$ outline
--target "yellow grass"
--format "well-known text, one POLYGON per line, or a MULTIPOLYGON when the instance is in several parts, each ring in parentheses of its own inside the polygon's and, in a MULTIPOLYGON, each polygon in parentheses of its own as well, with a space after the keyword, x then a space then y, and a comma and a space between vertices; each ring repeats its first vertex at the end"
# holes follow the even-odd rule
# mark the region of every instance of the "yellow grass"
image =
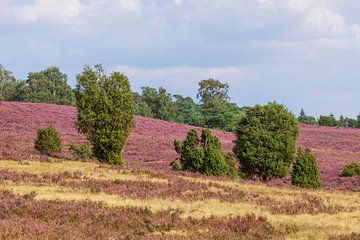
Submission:
POLYGON ((126 170, 116 170, 112 169, 108 166, 104 165, 100 165, 94 162, 63 161, 44 162, 34 161, 20 161, 4 160, 0 160, 0 169, 6 169, 17 172, 22 172, 39 175, 52 174, 67 172, 72 173, 79 172, 86 178, 102 180, 120 180, 137 181, 144 180, 154 182, 160 182, 166 183, 169 182, 165 179, 150 177, 145 174, 141 174, 135 175, 126 170))
MULTIPOLYGON (((355 208, 353 212, 341 212, 333 215, 324 213, 315 215, 304 214, 300 215, 273 214, 264 210, 255 202, 223 202, 218 199, 209 199, 202 201, 189 202, 178 199, 166 199, 158 198, 146 200, 122 197, 101 192, 95 193, 84 190, 77 190, 56 185, 36 185, 17 183, 9 181, 0 183, 0 189, 10 190, 17 194, 26 194, 33 191, 37 194, 35 199, 58 200, 68 201, 72 200, 79 201, 86 200, 103 202, 110 206, 122 206, 147 207, 154 211, 166 209, 181 209, 183 213, 182 217, 202 218, 212 216, 241 216, 252 213, 259 216, 266 216, 275 227, 289 226, 298 230, 287 235, 287 239, 327 239, 332 235, 356 233, 360 233, 360 194, 355 192, 314 190, 292 189, 284 187, 269 187, 264 184, 258 184, 250 182, 231 180, 217 180, 211 179, 174 176, 174 178, 178 177, 194 183, 216 184, 241 190, 248 193, 253 193, 279 200, 289 200, 300 199, 304 193, 320 197, 332 204, 337 204, 348 208, 355 208)), ((112 180, 116 179, 136 181, 141 180, 156 182, 167 182, 167 179, 155 178, 145 174, 137 174, 122 170, 116 170, 93 163, 66 161, 47 163, 32 161, 23 162, 9 161, 0 161, 0 168, 18 172, 26 172, 39 175, 60 173, 65 171, 72 172, 80 171, 84 176, 95 179, 112 180)), ((219 187, 211 185, 210 191, 215 192, 224 191, 219 187)), ((183 194, 192 194, 190 191, 183 194)), ((180 233, 174 231, 175 235, 180 233)))

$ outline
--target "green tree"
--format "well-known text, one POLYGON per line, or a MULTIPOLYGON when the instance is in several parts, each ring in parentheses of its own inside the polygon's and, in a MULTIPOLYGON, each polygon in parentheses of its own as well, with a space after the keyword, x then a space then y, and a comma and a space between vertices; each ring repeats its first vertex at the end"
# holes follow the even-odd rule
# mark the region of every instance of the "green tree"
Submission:
POLYGON ((78 112, 77 124, 79 131, 85 134, 90 142, 93 146, 93 152, 96 158, 102 162, 121 165, 123 164, 121 153, 134 122, 134 103, 129 81, 125 75, 119 72, 112 72, 108 77, 105 73, 101 65, 96 65, 94 70, 88 66, 85 66, 82 73, 77 76, 76 97, 78 112))
POLYGON ((291 182, 292 184, 300 187, 309 188, 319 188, 321 185, 320 179, 320 175, 316 158, 315 157, 311 152, 309 149, 298 149, 295 162, 293 166, 293 168, 291 176, 291 182))
POLYGON ((3 65, 0 64, 0 101, 3 100, 11 100, 16 88, 16 80, 11 71, 6 70, 3 65))
POLYGON ((176 108, 176 121, 179 122, 197 126, 203 126, 204 124, 204 120, 203 116, 200 111, 199 106, 196 105, 192 98, 188 97, 185 97, 185 98, 180 95, 174 95, 176 108))
POLYGON ((199 83, 199 87, 198 91, 197 98, 199 98, 203 106, 206 107, 210 106, 212 101, 215 100, 219 101, 221 103, 227 103, 230 99, 229 95, 228 97, 228 92, 229 86, 227 83, 223 83, 218 80, 210 78, 209 79, 200 81, 199 83))
POLYGON ((298 121, 301 123, 311 125, 316 125, 318 124, 316 119, 314 118, 316 117, 308 116, 306 115, 303 109, 301 109, 300 116, 299 114, 298 121))
POLYGON ((320 115, 320 117, 318 121, 319 125, 322 126, 335 126, 337 125, 337 121, 334 116, 333 114, 328 115, 330 116, 326 116, 320 115))
POLYGON ((157 92, 157 90, 153 88, 147 87, 142 87, 142 94, 141 99, 140 101, 144 102, 151 110, 151 112, 155 118, 165 120, 174 120, 176 117, 176 107, 173 101, 172 102, 172 98, 171 94, 167 93, 166 89, 160 87, 157 92))
POLYGON ((240 120, 236 132, 237 138, 235 142, 234 152, 238 159, 240 164, 240 169, 242 173, 249 177, 256 177, 265 181, 269 179, 283 177, 287 175, 291 164, 295 158, 296 148, 296 142, 299 132, 299 128, 298 123, 294 115, 290 112, 282 105, 273 102, 263 106, 257 105, 247 111, 245 117, 240 120))
POLYGON ((67 75, 60 72, 59 68, 55 67, 50 67, 40 72, 30 72, 26 81, 26 83, 29 88, 27 92, 27 96, 23 97, 25 101, 36 102, 40 102, 60 104, 69 105, 75 105, 75 99, 74 94, 70 87, 67 83, 67 75))

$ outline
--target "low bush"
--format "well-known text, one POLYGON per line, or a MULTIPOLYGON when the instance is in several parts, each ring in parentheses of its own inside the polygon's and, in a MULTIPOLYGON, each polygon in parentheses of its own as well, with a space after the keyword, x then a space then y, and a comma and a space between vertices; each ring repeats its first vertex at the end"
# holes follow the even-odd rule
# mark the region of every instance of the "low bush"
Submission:
POLYGON ((360 163, 355 162, 345 165, 344 170, 343 168, 342 176, 347 177, 360 176, 360 163))
POLYGON ((46 128, 41 128, 37 130, 37 138, 35 141, 34 145, 35 149, 39 151, 42 154, 46 155, 50 155, 55 152, 61 152, 62 150, 61 143, 61 139, 59 134, 54 127, 51 126, 46 128))
POLYGON ((199 137, 195 129, 191 129, 188 133, 186 139, 183 141, 175 140, 174 144, 176 152, 180 155, 180 161, 181 167, 173 166, 173 168, 185 170, 195 172, 199 172, 208 175, 226 176, 229 175, 228 170, 231 168, 227 166, 226 162, 225 157, 222 151, 221 143, 217 137, 211 134, 211 131, 207 129, 202 130, 201 140, 199 137))
POLYGON ((80 159, 91 159, 93 156, 92 149, 91 151, 91 146, 88 144, 82 144, 70 143, 69 148, 69 150, 75 158, 80 159))
POLYGON ((292 172, 291 177, 291 182, 292 184, 300 187, 311 188, 319 188, 321 185, 320 179, 320 175, 316 158, 315 157, 311 152, 309 149, 301 149, 299 148, 297 152, 295 163, 294 163, 292 172))

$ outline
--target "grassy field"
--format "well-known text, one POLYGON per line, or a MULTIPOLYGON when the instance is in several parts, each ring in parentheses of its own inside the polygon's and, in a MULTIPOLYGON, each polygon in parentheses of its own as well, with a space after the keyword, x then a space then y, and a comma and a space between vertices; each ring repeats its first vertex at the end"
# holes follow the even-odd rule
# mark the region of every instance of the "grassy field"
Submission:
POLYGON ((360 198, 358 192, 335 190, 305 190, 288 187, 272 187, 259 183, 230 179, 203 176, 195 174, 160 170, 122 169, 101 165, 95 162, 82 162, 53 159, 48 162, 0 160, 0 238, 19 238, 24 239, 47 238, 146 239, 291 239, 358 239, 360 235, 360 198))

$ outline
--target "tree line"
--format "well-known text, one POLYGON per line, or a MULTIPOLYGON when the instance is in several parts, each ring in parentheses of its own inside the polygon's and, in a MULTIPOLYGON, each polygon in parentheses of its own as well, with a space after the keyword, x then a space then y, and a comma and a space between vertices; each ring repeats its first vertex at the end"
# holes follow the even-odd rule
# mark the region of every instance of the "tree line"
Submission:
MULTIPOLYGON (((133 92, 133 96, 135 107, 135 114, 147 117, 171 121, 207 128, 215 128, 235 132, 236 128, 236 123, 244 117, 246 110, 250 107, 239 107, 234 103, 230 103, 229 90, 229 85, 218 80, 210 78, 198 83, 197 103, 190 97, 186 97, 169 93, 165 88, 161 87, 157 89, 150 87, 141 87, 141 93, 133 92)), ((45 103, 49 103, 75 106, 76 103, 75 98, 76 89, 72 89, 68 82, 68 78, 66 74, 62 73, 58 67, 50 67, 38 72, 30 72, 25 80, 17 80, 14 76, 12 72, 6 69, 0 63, 0 101, 38 102, 45 103)), ((302 109, 297 121, 306 124, 325 126, 334 126, 356 128, 360 128, 360 115, 355 119, 341 116, 338 120, 332 114, 328 116, 322 115, 317 119, 315 117, 306 115, 302 109)))

